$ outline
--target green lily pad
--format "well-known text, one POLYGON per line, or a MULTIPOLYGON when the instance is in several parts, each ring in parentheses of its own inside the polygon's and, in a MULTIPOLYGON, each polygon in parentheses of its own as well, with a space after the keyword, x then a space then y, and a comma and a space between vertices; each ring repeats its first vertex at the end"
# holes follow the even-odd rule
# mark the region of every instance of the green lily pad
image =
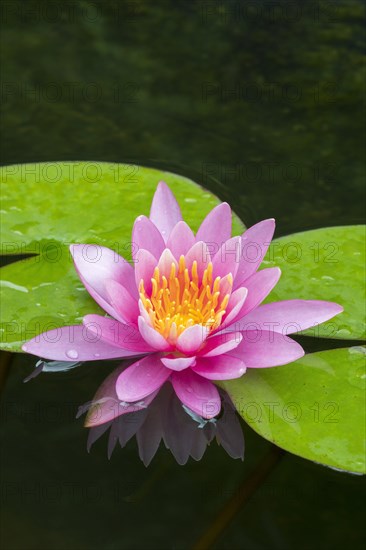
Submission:
MULTIPOLYGON (((100 309, 90 297, 76 275, 67 245, 71 243, 92 243, 108 246, 129 260, 132 225, 136 217, 141 214, 148 215, 152 198, 158 182, 163 179, 171 188, 180 204, 183 217, 195 231, 207 213, 220 202, 218 198, 188 179, 171 173, 130 165, 89 162, 60 162, 10 166, 1 168, 2 192, 2 254, 34 253, 38 255, 9 265, 1 269, 0 297, 2 305, 0 323, 1 349, 21 352, 21 345, 27 340, 44 331, 61 326, 80 323, 83 316, 89 313, 101 313, 100 309)), ((244 226, 235 215, 233 221, 233 230, 237 235, 244 231, 244 226)))
POLYGON ((365 384, 366 380, 365 367, 365 347, 350 347, 310 354, 291 364, 269 369, 250 369, 242 378, 222 383, 223 387, 228 391, 237 410, 244 419, 258 434, 282 448, 302 457, 324 465, 354 473, 365 473, 365 384))
POLYGON ((328 322, 307 330, 303 334, 319 337, 357 340, 365 338, 364 306, 365 302, 365 225, 324 228, 303 232, 276 239, 272 243, 264 261, 262 267, 279 266, 283 272, 279 282, 266 301, 269 302, 293 299, 313 299, 334 301, 344 307, 344 312, 328 322))
MULTIPOLYGON (((99 162, 54 162, 5 166, 0 169, 0 178, 2 185, 2 254, 19 254, 29 252, 41 254, 48 241, 66 244, 75 242, 84 243, 94 243, 114 248, 119 247, 121 255, 128 255, 129 251, 133 222, 138 215, 143 214, 148 215, 153 195, 159 181, 164 180, 172 190, 181 207, 183 217, 194 231, 198 228, 204 216, 220 202, 218 198, 189 179, 172 173, 134 165, 99 162)), ((244 230, 243 225, 236 216, 233 223, 234 233, 238 234, 244 230)))
POLYGON ((13 263, 1 269, 0 294, 2 304, 0 329, 1 343, 1 349, 12 351, 20 351, 23 343, 41 333, 65 325, 80 324, 84 315, 91 313, 105 314, 89 295, 77 275, 67 246, 48 246, 48 253, 13 263))

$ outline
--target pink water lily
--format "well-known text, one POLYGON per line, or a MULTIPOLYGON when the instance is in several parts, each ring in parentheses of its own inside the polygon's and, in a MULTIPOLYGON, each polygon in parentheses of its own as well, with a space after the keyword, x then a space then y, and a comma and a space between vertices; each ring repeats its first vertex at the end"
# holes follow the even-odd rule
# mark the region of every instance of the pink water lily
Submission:
POLYGON ((137 357, 136 361, 120 373, 116 381, 116 394, 122 403, 134 403, 151 399, 168 380, 171 384, 179 400, 194 413, 208 419, 217 416, 221 407, 220 395, 214 381, 241 377, 248 368, 265 368, 279 366, 296 360, 304 354, 302 347, 287 335, 326 321, 342 311, 342 307, 332 302, 293 300, 261 305, 280 277, 280 268, 258 269, 271 241, 275 226, 273 219, 263 221, 246 230, 241 236, 231 238, 231 210, 227 203, 220 204, 207 215, 195 235, 182 218, 179 206, 168 186, 161 181, 154 195, 149 218, 140 215, 135 221, 132 234, 133 266, 110 249, 101 246, 77 244, 71 246, 71 252, 78 275, 89 293, 109 316, 93 314, 85 316, 82 324, 51 330, 35 337, 23 346, 23 350, 43 358, 62 361, 83 361, 137 357), (253 247, 257 254, 253 260, 253 247))

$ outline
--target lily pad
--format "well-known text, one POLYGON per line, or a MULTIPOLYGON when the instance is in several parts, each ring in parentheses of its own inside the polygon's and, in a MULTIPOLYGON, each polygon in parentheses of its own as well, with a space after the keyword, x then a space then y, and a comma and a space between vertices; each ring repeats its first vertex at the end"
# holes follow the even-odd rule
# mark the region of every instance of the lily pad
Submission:
MULTIPOLYGON (((162 180, 166 181, 179 201, 184 219, 196 230, 207 213, 220 202, 218 198, 187 178, 167 172, 131 165, 89 162, 57 162, 26 165, 7 166, 1 169, 2 193, 2 255, 32 253, 37 255, 1 268, 1 341, 0 348, 20 352, 22 343, 40 333, 57 327, 81 322, 82 317, 88 313, 101 313, 100 309, 87 293, 76 275, 67 245, 71 243, 93 243, 109 247, 129 260, 130 256, 132 226, 136 217, 141 214, 148 215, 152 198, 158 182, 162 180)), ((244 231, 244 226, 238 218, 234 215, 233 230, 237 235, 244 231)))
POLYGON ((228 391, 237 410, 244 419, 258 434, 282 448, 302 457, 324 465, 354 473, 365 473, 365 384, 366 380, 365 367, 365 347, 350 347, 310 354, 291 364, 271 369, 250 369, 242 378, 222 383, 223 387, 228 391))
POLYGON ((61 326, 73 324, 80 324, 83 316, 89 313, 105 314, 86 291, 76 273, 68 247, 59 245, 54 247, 48 246, 48 254, 44 254, 16 262, 1 269, 0 294, 2 304, 0 329, 1 341, 1 348, 10 351, 20 351, 23 343, 41 333, 61 326))
MULTIPOLYGON (((198 228, 204 216, 220 202, 218 198, 189 179, 172 173, 134 165, 99 162, 61 162, 54 162, 5 166, 0 169, 0 177, 2 185, 2 254, 42 253, 42 244, 53 241, 65 244, 76 242, 98 244, 114 248, 119 247, 121 255, 129 254, 132 225, 136 217, 141 214, 148 215, 153 195, 159 181, 164 180, 172 190, 181 207, 183 217, 194 231, 198 228)), ((233 225, 234 232, 238 234, 244 230, 242 223, 236 216, 233 225)))
POLYGON ((328 322, 307 330, 303 334, 319 337, 356 340, 365 338, 365 276, 366 272, 365 249, 365 225, 324 228, 298 233, 277 239, 273 241, 261 267, 279 266, 283 272, 279 282, 266 301, 269 302, 293 299, 313 299, 334 301, 344 307, 344 312, 328 322))

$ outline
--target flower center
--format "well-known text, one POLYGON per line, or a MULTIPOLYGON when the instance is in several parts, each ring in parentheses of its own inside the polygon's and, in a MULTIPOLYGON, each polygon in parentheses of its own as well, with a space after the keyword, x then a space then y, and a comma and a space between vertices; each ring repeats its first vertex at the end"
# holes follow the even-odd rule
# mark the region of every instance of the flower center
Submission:
POLYGON ((193 262, 190 272, 185 264, 185 257, 181 256, 179 262, 178 271, 175 263, 172 263, 169 276, 161 275, 158 266, 153 273, 151 297, 146 294, 143 279, 139 285, 140 298, 150 318, 153 327, 172 343, 188 327, 197 324, 205 326, 212 330, 220 325, 230 297, 233 280, 231 274, 226 278, 226 285, 221 277, 217 277, 213 280, 212 273, 213 267, 210 261, 200 280, 197 269, 197 261, 193 262))

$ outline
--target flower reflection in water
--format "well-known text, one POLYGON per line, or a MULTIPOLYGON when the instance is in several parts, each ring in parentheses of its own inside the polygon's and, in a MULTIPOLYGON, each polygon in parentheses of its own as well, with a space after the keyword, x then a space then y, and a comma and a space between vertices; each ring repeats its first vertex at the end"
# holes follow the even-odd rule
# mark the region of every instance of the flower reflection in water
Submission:
POLYGON ((78 417, 87 412, 85 426, 89 428, 88 449, 109 429, 108 454, 109 458, 118 442, 122 448, 136 435, 140 458, 147 467, 156 453, 162 440, 166 446, 172 453, 179 464, 185 464, 190 456, 195 460, 200 460, 209 444, 215 439, 232 458, 244 458, 244 441, 242 429, 239 420, 229 396, 221 390, 222 406, 219 415, 208 420, 191 411, 181 403, 169 382, 165 383, 162 389, 141 402, 130 404, 119 401, 115 388, 115 381, 126 366, 122 366, 111 373, 98 390, 93 400, 79 408, 78 417))

